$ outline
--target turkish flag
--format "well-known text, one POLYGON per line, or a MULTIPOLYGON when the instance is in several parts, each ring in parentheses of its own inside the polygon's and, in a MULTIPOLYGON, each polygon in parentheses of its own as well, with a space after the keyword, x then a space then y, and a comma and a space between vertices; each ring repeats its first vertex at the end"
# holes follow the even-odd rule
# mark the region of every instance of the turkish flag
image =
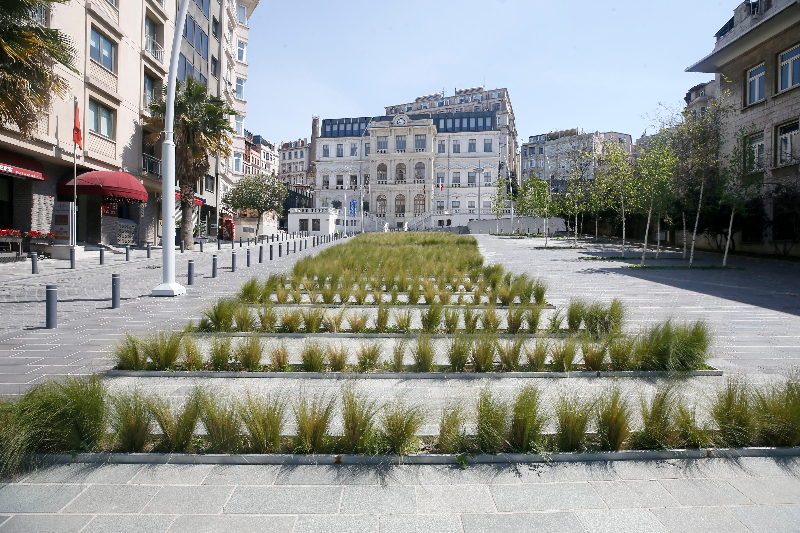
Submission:
POLYGON ((82 134, 79 116, 79 109, 78 104, 76 99, 75 104, 75 112, 74 121, 73 136, 73 140, 79 148, 83 149, 82 144, 82 134))

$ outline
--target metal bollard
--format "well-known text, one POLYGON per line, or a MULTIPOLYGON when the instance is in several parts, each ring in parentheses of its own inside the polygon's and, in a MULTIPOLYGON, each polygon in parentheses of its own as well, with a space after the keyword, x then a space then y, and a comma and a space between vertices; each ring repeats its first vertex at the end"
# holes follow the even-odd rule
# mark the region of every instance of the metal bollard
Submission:
POLYGON ((212 278, 216 278, 217 276, 217 268, 218 262, 217 255, 215 254, 213 255, 212 264, 212 278))
POLYGON ((273 246, 274 245, 270 244, 269 249, 269 258, 271 262, 273 259, 273 246))
POLYGON ((76 263, 75 248, 70 248, 70 269, 75 269, 76 267, 76 263))
POLYGON ((147 258, 150 259, 151 257, 151 244, 148 243, 147 246, 147 258))
POLYGON ((112 309, 116 309, 120 307, 120 274, 112 274, 112 309))
POLYGON ((218 250, 221 250, 221 240, 218 238, 217 242, 218 246, 218 250))
POLYGON ((304 239, 304 246, 307 251, 308 247, 308 239, 306 239, 308 238, 304 239))
POLYGON ((231 262, 232 268, 232 272, 235 272, 236 270, 236 251, 232 252, 232 264, 231 262))
POLYGON ((32 274, 38 274, 38 256, 37 252, 32 252, 31 254, 31 258, 32 274))
POLYGON ((251 266, 251 249, 249 248, 247 249, 246 260, 246 266, 249 267, 251 266))
POLYGON ((181 239, 180 242, 180 253, 184 253, 185 248, 185 244, 183 239, 181 239))
POLYGON ((278 256, 279 258, 282 257, 283 244, 279 244, 278 249, 278 256))
POLYGON ((200 251, 201 253, 204 252, 204 244, 202 240, 201 240, 199 244, 200 244, 200 251))
POLYGON ((189 260, 188 263, 188 276, 187 285, 193 285, 194 283, 194 260, 189 260))
POLYGON ((287 240, 286 245, 286 255, 288 256, 290 252, 290 244, 287 240))
POLYGON ((263 243, 259 248, 259 261, 258 259, 259 264, 263 263, 264 249, 263 243))
MULTIPOLYGON (((101 248, 100 250, 99 263, 100 265, 104 265, 104 249, 101 248)), ((149 245, 148 247, 148 258, 149 256, 149 245)))
POLYGON ((233 237, 232 236, 231 243, 231 249, 234 249, 235 247, 235 241, 233 237))
POLYGON ((46 285, 46 329, 53 329, 57 328, 57 285, 46 285))
POLYGON ((248 248, 250 246, 250 242, 251 238, 249 236, 248 239, 247 244, 248 248))
POLYGON ((126 261, 130 261, 130 245, 126 245, 126 261))
POLYGON ((243 240, 241 236, 240 238, 240 242, 239 240, 240 248, 242 247, 243 240))
POLYGON ((293 244, 293 253, 297 253, 297 240, 295 240, 293 244))

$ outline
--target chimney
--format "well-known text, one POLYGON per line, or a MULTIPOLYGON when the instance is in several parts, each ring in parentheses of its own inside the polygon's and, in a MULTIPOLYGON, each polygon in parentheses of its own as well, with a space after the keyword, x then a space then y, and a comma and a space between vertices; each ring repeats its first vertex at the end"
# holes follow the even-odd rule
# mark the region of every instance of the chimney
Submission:
POLYGON ((308 175, 313 179, 316 174, 316 147, 317 141, 320 131, 319 116, 312 116, 312 124, 311 141, 308 147, 309 155, 308 175))

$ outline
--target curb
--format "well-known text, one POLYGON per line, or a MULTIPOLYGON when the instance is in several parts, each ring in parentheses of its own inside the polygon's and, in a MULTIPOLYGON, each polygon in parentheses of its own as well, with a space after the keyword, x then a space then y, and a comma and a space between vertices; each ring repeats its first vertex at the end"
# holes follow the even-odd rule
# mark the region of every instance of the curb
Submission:
POLYGON ((109 370, 104 373, 108 377, 169 378, 202 378, 206 379, 223 378, 250 378, 319 379, 332 379, 336 380, 353 379, 391 379, 402 380, 419 379, 442 380, 464 380, 522 378, 556 378, 560 379, 579 378, 617 378, 624 377, 641 378, 702 377, 723 376, 723 370, 700 370, 685 372, 651 371, 619 371, 597 372, 586 371, 576 372, 489 372, 485 373, 465 372, 458 373, 436 372, 421 373, 417 372, 376 372, 366 373, 344 372, 304 372, 300 371, 280 372, 197 371, 147 371, 125 370, 109 370))
POLYGON ((474 456, 426 454, 403 456, 374 456, 321 454, 317 455, 283 454, 227 454, 196 455, 192 454, 102 453, 37 455, 34 460, 41 464, 69 464, 73 463, 96 464, 194 465, 202 464, 223 465, 385 465, 454 465, 465 459, 469 465, 493 464, 579 463, 618 461, 653 461, 714 458, 734 459, 750 457, 773 458, 800 457, 800 447, 790 448, 682 449, 674 450, 628 451, 581 453, 527 454, 512 453, 493 455, 483 454, 474 456))
MULTIPOLYGON (((192 331, 186 334, 201 338, 211 338, 215 336, 226 337, 240 337, 245 338, 255 335, 264 338, 279 338, 315 339, 322 338, 345 339, 369 339, 402 338, 414 339, 420 335, 424 335, 432 339, 451 339, 455 336, 470 337, 477 337, 484 334, 480 332, 448 334, 440 333, 425 333, 417 330, 407 333, 361 333, 343 332, 339 333, 325 332, 312 333, 306 332, 289 333, 285 332, 221 332, 217 333, 192 331)), ((518 337, 523 337, 527 339, 539 338, 556 339, 568 338, 575 335, 568 333, 523 333, 515 334, 498 332, 493 334, 499 339, 514 339, 518 337)))

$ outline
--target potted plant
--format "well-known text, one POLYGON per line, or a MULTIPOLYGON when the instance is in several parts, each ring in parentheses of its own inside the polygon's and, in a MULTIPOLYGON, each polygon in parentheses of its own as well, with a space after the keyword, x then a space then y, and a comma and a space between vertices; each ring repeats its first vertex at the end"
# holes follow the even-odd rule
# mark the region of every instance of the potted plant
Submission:
POLYGON ((0 229, 0 242, 9 243, 9 250, 12 250, 12 243, 17 243, 19 248, 17 254, 21 256, 22 250, 22 243, 23 239, 22 234, 20 230, 10 229, 0 229))
POLYGON ((30 231, 25 233, 26 238, 30 239, 30 244, 40 244, 49 245, 53 244, 55 239, 55 235, 52 231, 47 233, 36 231, 30 231))

